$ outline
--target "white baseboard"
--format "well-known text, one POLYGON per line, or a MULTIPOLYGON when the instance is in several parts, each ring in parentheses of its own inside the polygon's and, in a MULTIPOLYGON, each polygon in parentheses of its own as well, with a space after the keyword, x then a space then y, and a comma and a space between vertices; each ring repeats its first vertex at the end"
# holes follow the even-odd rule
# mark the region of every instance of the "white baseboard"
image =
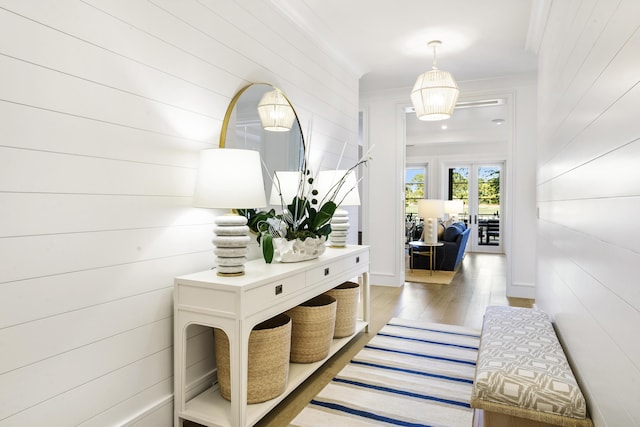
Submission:
POLYGON ((535 299, 536 288, 534 283, 514 283, 507 286, 506 293, 507 297, 522 298, 531 299, 535 299))
POLYGON ((212 370, 201 376, 189 384, 186 385, 185 396, 187 401, 198 395, 207 389, 211 387, 213 383, 217 382, 217 369, 212 369, 212 370))
POLYGON ((153 413, 160 409, 169 403, 173 407, 173 394, 171 394, 157 401, 153 404, 148 406, 121 424, 124 427, 132 426, 142 421, 153 413))
MULTIPOLYGON (((151 416, 155 412, 169 404, 173 407, 174 399, 173 393, 172 393, 164 397, 149 405, 132 416, 120 425, 122 426, 145 425, 144 419, 151 416)), ((217 381, 216 369, 213 369, 190 383, 186 386, 185 395, 188 401, 213 385, 213 383, 217 381)))
POLYGON ((401 287, 404 283, 401 278, 395 275, 390 274, 378 273, 370 273, 370 284, 375 285, 395 287, 401 287))

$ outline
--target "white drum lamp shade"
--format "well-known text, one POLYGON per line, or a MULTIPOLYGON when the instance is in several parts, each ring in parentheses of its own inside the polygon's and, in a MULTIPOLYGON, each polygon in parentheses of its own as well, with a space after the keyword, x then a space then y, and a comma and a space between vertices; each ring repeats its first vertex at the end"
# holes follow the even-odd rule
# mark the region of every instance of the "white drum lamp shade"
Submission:
POLYGON ((301 175, 300 171, 276 171, 274 174, 269 201, 270 205, 282 206, 283 202, 285 207, 292 202, 294 198, 298 193, 300 186, 301 175))
POLYGON ((444 201, 444 209, 445 213, 449 214, 449 218, 454 218, 464 211, 464 204, 463 200, 448 200, 444 201))
POLYGON ((433 244, 437 243, 438 235, 438 219, 444 215, 444 201, 436 199, 423 199, 418 201, 418 215, 424 219, 424 223, 423 242, 433 244))
POLYGON ((263 128, 268 131, 284 132, 290 130, 296 117, 293 109, 285 95, 278 89, 276 89, 264 94, 259 102, 257 109, 263 128))
MULTIPOLYGON (((344 176, 344 181, 342 185, 338 190, 336 195, 334 201, 339 207, 344 206, 360 206, 360 201, 358 187, 358 182, 354 171, 338 170, 329 170, 327 171, 320 171, 318 179, 318 200, 321 200, 327 196, 329 196, 337 189, 337 185, 344 176)), ((337 208, 331 220, 331 232, 329 236, 329 243, 331 247, 336 247, 341 248, 346 247, 348 232, 350 227, 348 211, 337 208)))
MULTIPOLYGON (((256 208, 266 206, 266 201, 262 176, 260 156, 256 150, 225 149, 204 149, 200 154, 199 164, 193 204, 197 207, 226 209, 243 208, 256 208)), ((244 263, 246 262, 247 246, 250 241, 249 230, 246 217, 235 214, 216 216, 214 231, 215 235, 212 241, 215 247, 217 275, 237 276, 244 274, 244 263)))

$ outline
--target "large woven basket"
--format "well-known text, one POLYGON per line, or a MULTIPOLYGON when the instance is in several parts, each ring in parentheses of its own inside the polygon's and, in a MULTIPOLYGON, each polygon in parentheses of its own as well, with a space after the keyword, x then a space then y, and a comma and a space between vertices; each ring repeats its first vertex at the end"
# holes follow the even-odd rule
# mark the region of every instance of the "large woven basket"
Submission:
MULTIPOLYGON (((250 334, 248 352, 248 379, 247 404, 258 403, 275 398, 284 392, 288 381, 290 348, 292 325, 290 317, 285 314, 281 314, 255 326, 250 334)), ((230 373, 230 358, 228 337, 223 330, 214 327, 215 346, 218 381, 221 395, 227 400, 231 400, 230 373)))
POLYGON ((335 325, 336 305, 336 299, 328 295, 322 294, 286 312, 292 318, 291 348, 290 361, 297 363, 309 363, 321 360, 327 357, 332 343, 335 325))
POLYGON ((354 282, 347 281, 325 293, 335 298, 337 303, 334 338, 340 338, 349 336, 355 333, 357 314, 357 308, 359 296, 359 284, 354 282))

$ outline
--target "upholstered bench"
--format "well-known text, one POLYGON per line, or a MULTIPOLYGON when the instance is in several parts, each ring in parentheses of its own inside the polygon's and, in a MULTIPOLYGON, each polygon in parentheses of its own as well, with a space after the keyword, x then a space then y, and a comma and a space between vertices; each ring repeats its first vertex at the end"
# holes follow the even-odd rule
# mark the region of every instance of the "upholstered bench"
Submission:
POLYGON ((500 426, 514 426, 523 427, 556 425, 570 427, 592 426, 591 420, 587 417, 585 400, 574 376, 548 316, 541 311, 533 309, 491 306, 485 312, 471 401, 471 407, 484 410, 483 418, 485 427, 500 426))

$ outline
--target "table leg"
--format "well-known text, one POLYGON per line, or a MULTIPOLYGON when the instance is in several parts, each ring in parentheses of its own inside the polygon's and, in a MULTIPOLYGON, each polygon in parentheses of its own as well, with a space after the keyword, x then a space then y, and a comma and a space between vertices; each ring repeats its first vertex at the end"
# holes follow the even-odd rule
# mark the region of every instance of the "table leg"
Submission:
POLYGON ((410 270, 413 270, 413 247, 409 246, 409 255, 410 259, 409 262, 410 266, 410 270))
POLYGON ((370 293, 369 272, 364 272, 361 277, 362 300, 363 302, 363 319, 367 324, 365 328, 365 332, 369 332, 369 328, 371 321, 371 309, 370 300, 371 298, 370 293))
POLYGON ((430 275, 431 277, 433 273, 434 263, 434 246, 429 246, 429 263, 430 271, 430 275))

